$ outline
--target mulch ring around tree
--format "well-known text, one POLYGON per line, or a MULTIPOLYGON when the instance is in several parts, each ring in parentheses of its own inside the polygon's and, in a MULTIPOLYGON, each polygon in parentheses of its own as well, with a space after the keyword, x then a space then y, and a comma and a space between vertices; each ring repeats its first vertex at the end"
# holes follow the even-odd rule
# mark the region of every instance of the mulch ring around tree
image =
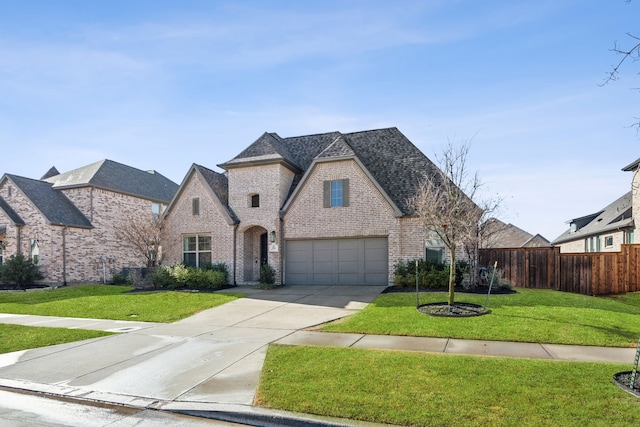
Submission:
POLYGON ((631 388, 631 381, 632 371, 628 371, 615 374, 613 378, 614 382, 620 389, 640 398, 640 373, 637 374, 635 383, 635 387, 631 388))
POLYGON ((447 317, 472 317, 479 316, 491 313, 491 311, 483 306, 477 304, 457 302, 450 306, 447 302, 438 302, 436 303, 423 304, 418 306, 418 312, 432 316, 447 317))

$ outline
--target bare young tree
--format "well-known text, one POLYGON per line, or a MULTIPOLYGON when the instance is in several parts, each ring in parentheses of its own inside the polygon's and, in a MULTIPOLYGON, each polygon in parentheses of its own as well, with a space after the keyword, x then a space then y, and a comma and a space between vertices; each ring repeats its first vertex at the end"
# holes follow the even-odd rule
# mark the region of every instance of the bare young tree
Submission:
POLYGON ((481 186, 477 172, 470 177, 467 163, 470 145, 467 141, 458 147, 449 141, 441 156, 436 158, 441 167, 426 174, 416 196, 410 201, 415 213, 424 226, 427 236, 436 236, 442 241, 449 251, 450 265, 448 305, 453 306, 455 301, 455 270, 457 253, 473 247, 473 256, 477 258, 477 253, 480 236, 479 227, 482 221, 497 208, 499 201, 479 204, 474 201, 481 186))
POLYGON ((129 244, 142 258, 146 259, 147 267, 152 267, 162 262, 163 255, 161 248, 162 243, 165 237, 164 223, 162 217, 158 218, 149 215, 149 218, 139 218, 127 222, 116 230, 116 236, 126 244, 129 244))

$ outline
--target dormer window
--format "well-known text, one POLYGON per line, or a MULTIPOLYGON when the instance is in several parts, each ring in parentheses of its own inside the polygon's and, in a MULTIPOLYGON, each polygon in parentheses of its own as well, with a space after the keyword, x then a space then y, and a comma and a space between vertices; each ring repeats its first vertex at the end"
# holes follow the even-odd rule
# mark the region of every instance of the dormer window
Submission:
POLYGON ((250 207, 255 208, 261 207, 260 206, 260 198, 259 194, 254 194, 250 196, 250 207))

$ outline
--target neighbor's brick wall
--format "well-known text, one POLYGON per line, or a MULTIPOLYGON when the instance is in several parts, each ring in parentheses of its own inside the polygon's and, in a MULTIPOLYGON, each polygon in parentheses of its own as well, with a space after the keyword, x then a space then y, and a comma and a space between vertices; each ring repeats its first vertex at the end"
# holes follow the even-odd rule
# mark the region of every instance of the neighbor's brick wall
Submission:
POLYGON ((150 218, 152 214, 151 201, 144 199, 93 187, 83 187, 62 190, 65 195, 88 217, 94 227, 89 233, 81 231, 74 231, 71 235, 71 241, 67 240, 67 266, 73 265, 78 270, 78 274, 72 276, 74 281, 86 281, 99 282, 103 281, 103 267, 102 258, 106 258, 107 281, 111 280, 114 273, 119 273, 124 267, 145 267, 147 262, 145 256, 137 251, 131 243, 118 238, 117 230, 123 228, 129 221, 134 221, 138 218, 150 218), (82 240, 76 244, 74 238, 82 240))
POLYGON ((3 258, 7 259, 12 255, 20 253, 29 258, 31 254, 30 247, 30 243, 32 239, 37 239, 39 243, 40 253, 40 259, 39 266, 41 271, 45 276, 44 282, 55 281, 55 275, 51 274, 49 266, 51 262, 52 257, 55 253, 50 243, 50 228, 41 214, 35 208, 25 195, 9 180, 5 180, 0 190, 0 194, 5 200, 22 219, 26 224, 20 228, 16 227, 10 222, 9 218, 3 215, 3 222, 6 218, 7 232, 4 241, 7 249, 3 252, 3 258))
POLYGON ((352 160, 317 163, 306 181, 304 186, 289 207, 284 218, 284 239, 340 238, 345 237, 388 237, 389 252, 388 269, 390 283, 393 279, 393 268, 395 263, 402 259, 412 259, 424 256, 424 238, 420 222, 413 218, 396 218, 394 209, 375 186, 356 162, 352 160), (323 208, 324 181, 340 180, 349 178, 349 207, 323 208))
POLYGON ((179 198, 175 200, 171 210, 165 217, 167 234, 166 242, 163 246, 164 254, 164 264, 175 264, 183 261, 182 245, 183 236, 197 234, 208 234, 212 236, 212 263, 223 262, 227 264, 231 281, 233 281, 233 244, 234 226, 227 223, 226 217, 222 211, 220 205, 213 200, 207 184, 203 182, 199 174, 193 173, 185 184, 179 198), (199 215, 193 215, 192 206, 192 198, 199 198, 199 215))

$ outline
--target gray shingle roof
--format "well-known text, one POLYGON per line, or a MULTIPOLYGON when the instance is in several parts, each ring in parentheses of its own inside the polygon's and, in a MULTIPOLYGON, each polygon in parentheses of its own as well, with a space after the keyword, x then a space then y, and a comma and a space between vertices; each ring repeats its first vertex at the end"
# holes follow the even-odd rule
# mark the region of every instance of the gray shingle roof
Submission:
POLYGON ((56 225, 64 225, 85 228, 91 228, 92 226, 90 222, 74 204, 61 192, 54 189, 52 184, 47 182, 8 174, 6 176, 12 181, 36 207, 44 216, 49 223, 56 225))
POLYGON ((70 187, 93 186, 161 202, 169 202, 178 188, 177 184, 155 171, 144 171, 109 160, 104 160, 64 173, 49 177, 44 180, 52 184, 55 189, 70 187))
POLYGON ((19 225, 24 225, 25 223, 24 221, 11 207, 1 196, 0 199, 0 209, 4 211, 5 213, 14 224, 19 225))
POLYGON ((571 220, 570 222, 578 224, 578 228, 575 232, 570 229, 566 231, 551 243, 555 245, 585 238, 603 233, 609 232, 628 227, 632 227, 634 223, 632 216, 632 192, 629 191, 596 214, 589 215, 571 220))
POLYGON ((230 217, 237 221, 236 215, 229 206, 228 189, 228 178, 223 174, 218 173, 203 166, 195 164, 193 166, 200 172, 211 189, 218 198, 223 206, 227 211, 230 217))
POLYGON ((637 169, 640 164, 640 158, 636 160, 623 168, 622 167, 622 171, 633 171, 637 169))
POLYGON ((348 157, 358 158, 387 195, 404 215, 410 215, 412 210, 408 203, 409 198, 414 195, 426 174, 433 174, 438 168, 396 128, 390 128, 343 134, 336 132, 295 137, 282 138, 273 133, 263 135, 255 142, 233 159, 218 166, 225 169, 246 164, 252 164, 259 160, 273 159, 285 160, 299 167, 301 171, 293 182, 291 192, 298 184, 303 174, 311 165, 314 160, 323 161, 348 157))

